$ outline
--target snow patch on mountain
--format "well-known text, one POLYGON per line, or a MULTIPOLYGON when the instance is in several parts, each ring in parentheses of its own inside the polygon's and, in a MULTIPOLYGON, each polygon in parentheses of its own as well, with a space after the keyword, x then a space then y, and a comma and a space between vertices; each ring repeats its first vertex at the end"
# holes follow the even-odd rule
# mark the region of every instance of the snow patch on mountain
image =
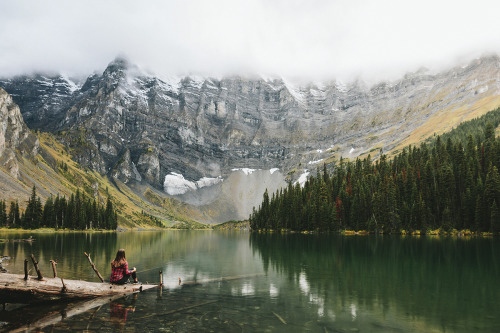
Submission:
POLYGON ((299 179, 293 184, 295 184, 299 183, 302 188, 305 184, 305 183, 307 180, 310 173, 308 170, 304 170, 304 172, 300 175, 299 179))
POLYGON ((320 160, 309 161, 308 164, 310 165, 314 165, 322 162, 324 159, 318 159, 320 160))
POLYGON ((185 179, 183 175, 178 173, 171 172, 171 173, 165 176, 164 185, 164 191, 170 195, 180 195, 192 190, 210 186, 215 185, 223 181, 221 177, 214 178, 204 177, 195 182, 185 179))
POLYGON ((242 171, 242 172, 246 174, 244 175, 249 175, 253 173, 253 172, 257 170, 256 169, 244 168, 235 168, 230 170, 234 172, 238 171, 242 171))

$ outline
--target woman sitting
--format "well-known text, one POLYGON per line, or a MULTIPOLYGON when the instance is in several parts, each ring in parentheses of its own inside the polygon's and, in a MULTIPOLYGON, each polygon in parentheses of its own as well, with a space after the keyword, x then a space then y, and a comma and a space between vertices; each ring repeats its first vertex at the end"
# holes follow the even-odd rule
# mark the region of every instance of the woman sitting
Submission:
POLYGON ((136 270, 135 266, 132 270, 128 270, 128 262, 127 262, 124 249, 119 249, 114 260, 111 263, 111 273, 110 282, 113 284, 125 284, 128 280, 131 275, 135 283, 139 283, 136 276, 136 270))

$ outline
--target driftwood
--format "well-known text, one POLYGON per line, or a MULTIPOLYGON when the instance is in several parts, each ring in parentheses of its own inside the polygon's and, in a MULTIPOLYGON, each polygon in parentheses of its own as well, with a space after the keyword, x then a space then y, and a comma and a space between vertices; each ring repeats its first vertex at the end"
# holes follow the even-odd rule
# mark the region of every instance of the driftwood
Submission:
POLYGON ((100 273, 98 271, 91 259, 90 256, 90 254, 87 254, 85 251, 84 253, 87 257, 91 265, 91 266, 100 279, 102 283, 103 281, 104 283, 104 280, 100 273))
POLYGON ((32 254, 31 253, 31 258, 36 272, 38 277, 38 280, 43 280, 43 277, 38 267, 38 263, 35 259, 34 255, 32 254))
POLYGON ((137 292, 157 287, 159 285, 138 285, 134 284, 116 285, 105 283, 81 281, 82 280, 64 280, 56 278, 47 278, 41 281, 34 279, 25 281, 23 275, 4 273, 0 275, 0 299, 7 303, 32 303, 48 301, 69 300, 81 300, 103 296, 121 295, 134 292, 137 292))

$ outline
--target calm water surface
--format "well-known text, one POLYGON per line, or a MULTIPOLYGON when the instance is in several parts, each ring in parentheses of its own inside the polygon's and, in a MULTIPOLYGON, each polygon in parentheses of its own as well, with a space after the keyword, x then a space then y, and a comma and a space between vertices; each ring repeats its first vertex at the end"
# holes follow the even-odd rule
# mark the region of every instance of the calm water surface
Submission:
MULTIPOLYGON (((6 267, 10 273, 23 273, 23 261, 32 253, 37 257, 43 274, 51 277, 50 259, 57 260, 59 277, 98 281, 83 253, 90 252, 94 262, 105 278, 110 276, 110 262, 119 248, 126 248, 129 265, 137 267, 141 282, 158 282, 161 268, 165 284, 163 288, 125 297, 67 318, 56 324, 45 327, 44 331, 86 330, 91 331, 139 331, 192 332, 196 331, 229 332, 441 332, 500 331, 500 239, 415 238, 362 236, 338 236, 326 235, 231 233, 208 231, 163 231, 165 232, 71 233, 63 234, 31 233, 36 240, 32 243, 0 242, 0 255, 13 256, 6 267), (179 286, 179 277, 183 282, 196 281, 200 283, 179 286), (219 281, 212 280, 221 277, 230 278, 219 281)), ((6 310, 0 313, 0 322, 37 320, 46 313, 64 313, 64 309, 56 306, 17 308, 7 306, 6 310)), ((3 234, 0 238, 7 239, 26 238, 28 234, 3 234)))

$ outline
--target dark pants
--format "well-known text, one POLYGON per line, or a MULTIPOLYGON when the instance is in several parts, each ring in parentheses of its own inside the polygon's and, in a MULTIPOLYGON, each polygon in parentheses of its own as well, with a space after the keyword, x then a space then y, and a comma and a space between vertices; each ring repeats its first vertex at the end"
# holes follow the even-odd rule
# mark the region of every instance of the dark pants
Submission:
POLYGON ((118 284, 120 285, 124 284, 128 282, 130 276, 132 277, 135 282, 136 278, 136 272, 132 272, 130 275, 126 275, 121 279, 116 282, 114 282, 114 284, 118 284))

